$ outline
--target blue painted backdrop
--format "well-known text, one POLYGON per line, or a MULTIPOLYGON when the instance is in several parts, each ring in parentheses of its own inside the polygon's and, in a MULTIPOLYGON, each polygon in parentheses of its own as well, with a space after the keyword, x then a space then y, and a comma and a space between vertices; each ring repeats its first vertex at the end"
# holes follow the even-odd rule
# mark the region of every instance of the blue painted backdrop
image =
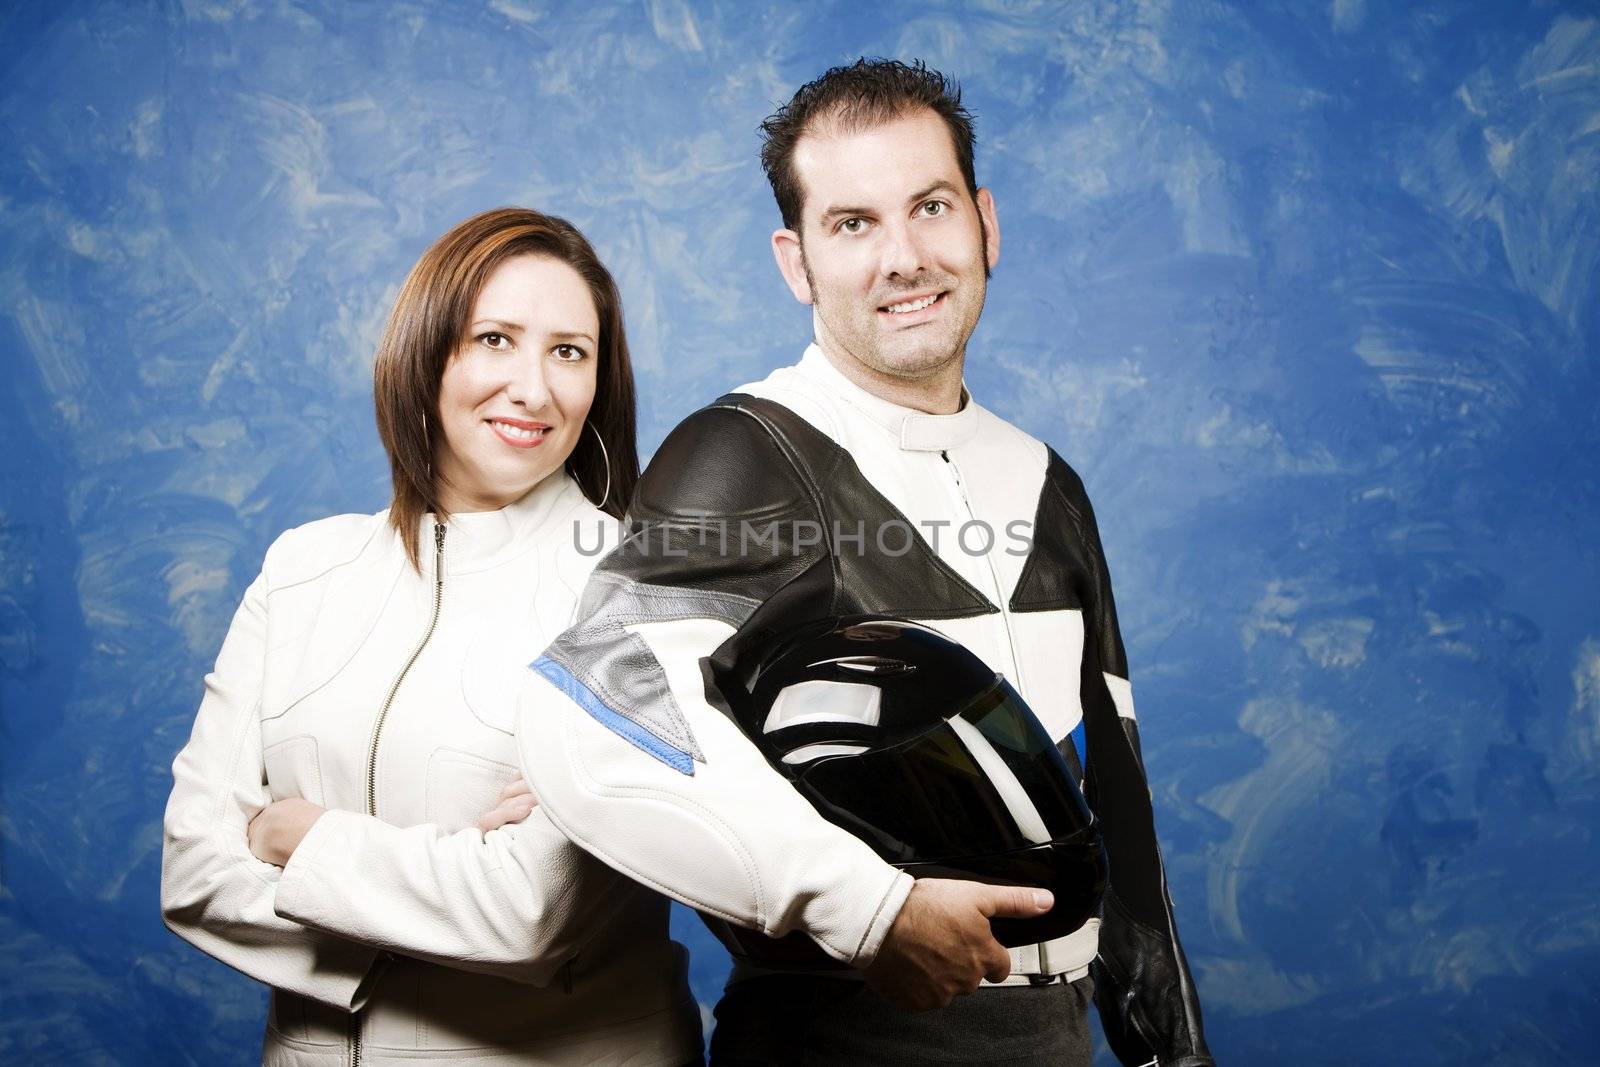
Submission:
MULTIPOLYGON (((782 288, 765 246, 776 215, 756 164, 756 123, 803 80, 858 53, 920 56, 962 79, 980 122, 980 175, 999 201, 1005 251, 969 362, 974 393, 1070 457, 1095 494, 1122 605, 1174 895, 1217 1049, 1227 1064, 1596 1063, 1600 1046, 1600 643, 1596 378, 1600 378, 1600 24, 1590 3, 939 2, 878 5, 648 4, 174 1, 11 5, 0 17, 0 267, 3 469, 0 479, 0 1060, 10 1063, 216 1063, 248 1060, 260 1029, 262 991, 166 935, 156 915, 161 806, 207 670, 238 597, 277 531, 331 512, 381 508, 387 494, 368 398, 370 354, 398 282, 429 240, 469 212, 513 202, 566 214, 590 234, 621 280, 639 372, 646 453, 691 408, 799 352, 810 320, 782 288)), ((713 997, 722 959, 688 924, 702 997, 713 997)))

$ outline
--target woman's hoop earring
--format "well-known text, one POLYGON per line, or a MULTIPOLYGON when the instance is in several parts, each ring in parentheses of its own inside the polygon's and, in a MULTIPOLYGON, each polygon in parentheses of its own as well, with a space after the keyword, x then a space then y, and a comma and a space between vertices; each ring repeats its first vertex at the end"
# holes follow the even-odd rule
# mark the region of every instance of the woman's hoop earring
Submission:
POLYGON ((603 438, 593 423, 586 420, 585 425, 593 431, 602 453, 603 461, 606 473, 605 488, 601 500, 596 506, 603 510, 608 499, 611 482, 611 468, 608 453, 603 438))

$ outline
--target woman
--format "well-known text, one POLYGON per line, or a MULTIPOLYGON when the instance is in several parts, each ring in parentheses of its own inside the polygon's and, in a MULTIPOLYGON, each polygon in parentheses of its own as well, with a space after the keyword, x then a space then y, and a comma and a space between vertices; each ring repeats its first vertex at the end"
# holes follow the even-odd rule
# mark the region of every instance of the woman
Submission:
POLYGON ((667 903, 571 846, 540 813, 518 778, 512 732, 515 694, 528 662, 569 623, 595 556, 598 524, 611 531, 637 479, 632 382, 617 287, 584 238, 562 219, 506 208, 469 219, 439 240, 412 270, 390 318, 375 361, 377 424, 391 463, 395 499, 386 513, 332 517, 285 533, 271 546, 222 646, 189 742, 177 758, 165 822, 162 903, 168 927, 206 952, 273 987, 263 1058, 266 1064, 444 1063, 673 1065, 700 1061, 699 1015, 685 983, 682 950, 667 939, 667 903))

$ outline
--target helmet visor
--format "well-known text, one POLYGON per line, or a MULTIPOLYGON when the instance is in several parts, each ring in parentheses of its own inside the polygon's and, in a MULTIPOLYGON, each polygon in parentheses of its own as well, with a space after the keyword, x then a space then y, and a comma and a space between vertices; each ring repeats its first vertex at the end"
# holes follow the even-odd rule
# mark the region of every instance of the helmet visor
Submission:
POLYGON ((825 817, 866 841, 891 863, 929 862, 1022 849, 1070 839, 1093 826, 1093 818, 1061 753, 1011 687, 999 679, 964 709, 908 740, 883 748, 849 744, 807 746, 816 757, 789 769, 797 788, 825 817))

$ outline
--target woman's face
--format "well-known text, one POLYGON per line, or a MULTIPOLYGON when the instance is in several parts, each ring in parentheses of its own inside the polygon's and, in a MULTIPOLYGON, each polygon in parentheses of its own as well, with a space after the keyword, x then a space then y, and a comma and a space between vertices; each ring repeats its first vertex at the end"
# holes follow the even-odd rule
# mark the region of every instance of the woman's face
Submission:
POLYGON ((439 414, 442 433, 436 445, 434 464, 441 506, 451 513, 493 510, 514 502, 547 476, 560 469, 577 444, 595 395, 599 328, 598 315, 588 287, 572 267, 546 256, 522 255, 502 262, 489 276, 472 309, 462 345, 447 364, 440 383, 439 414))

